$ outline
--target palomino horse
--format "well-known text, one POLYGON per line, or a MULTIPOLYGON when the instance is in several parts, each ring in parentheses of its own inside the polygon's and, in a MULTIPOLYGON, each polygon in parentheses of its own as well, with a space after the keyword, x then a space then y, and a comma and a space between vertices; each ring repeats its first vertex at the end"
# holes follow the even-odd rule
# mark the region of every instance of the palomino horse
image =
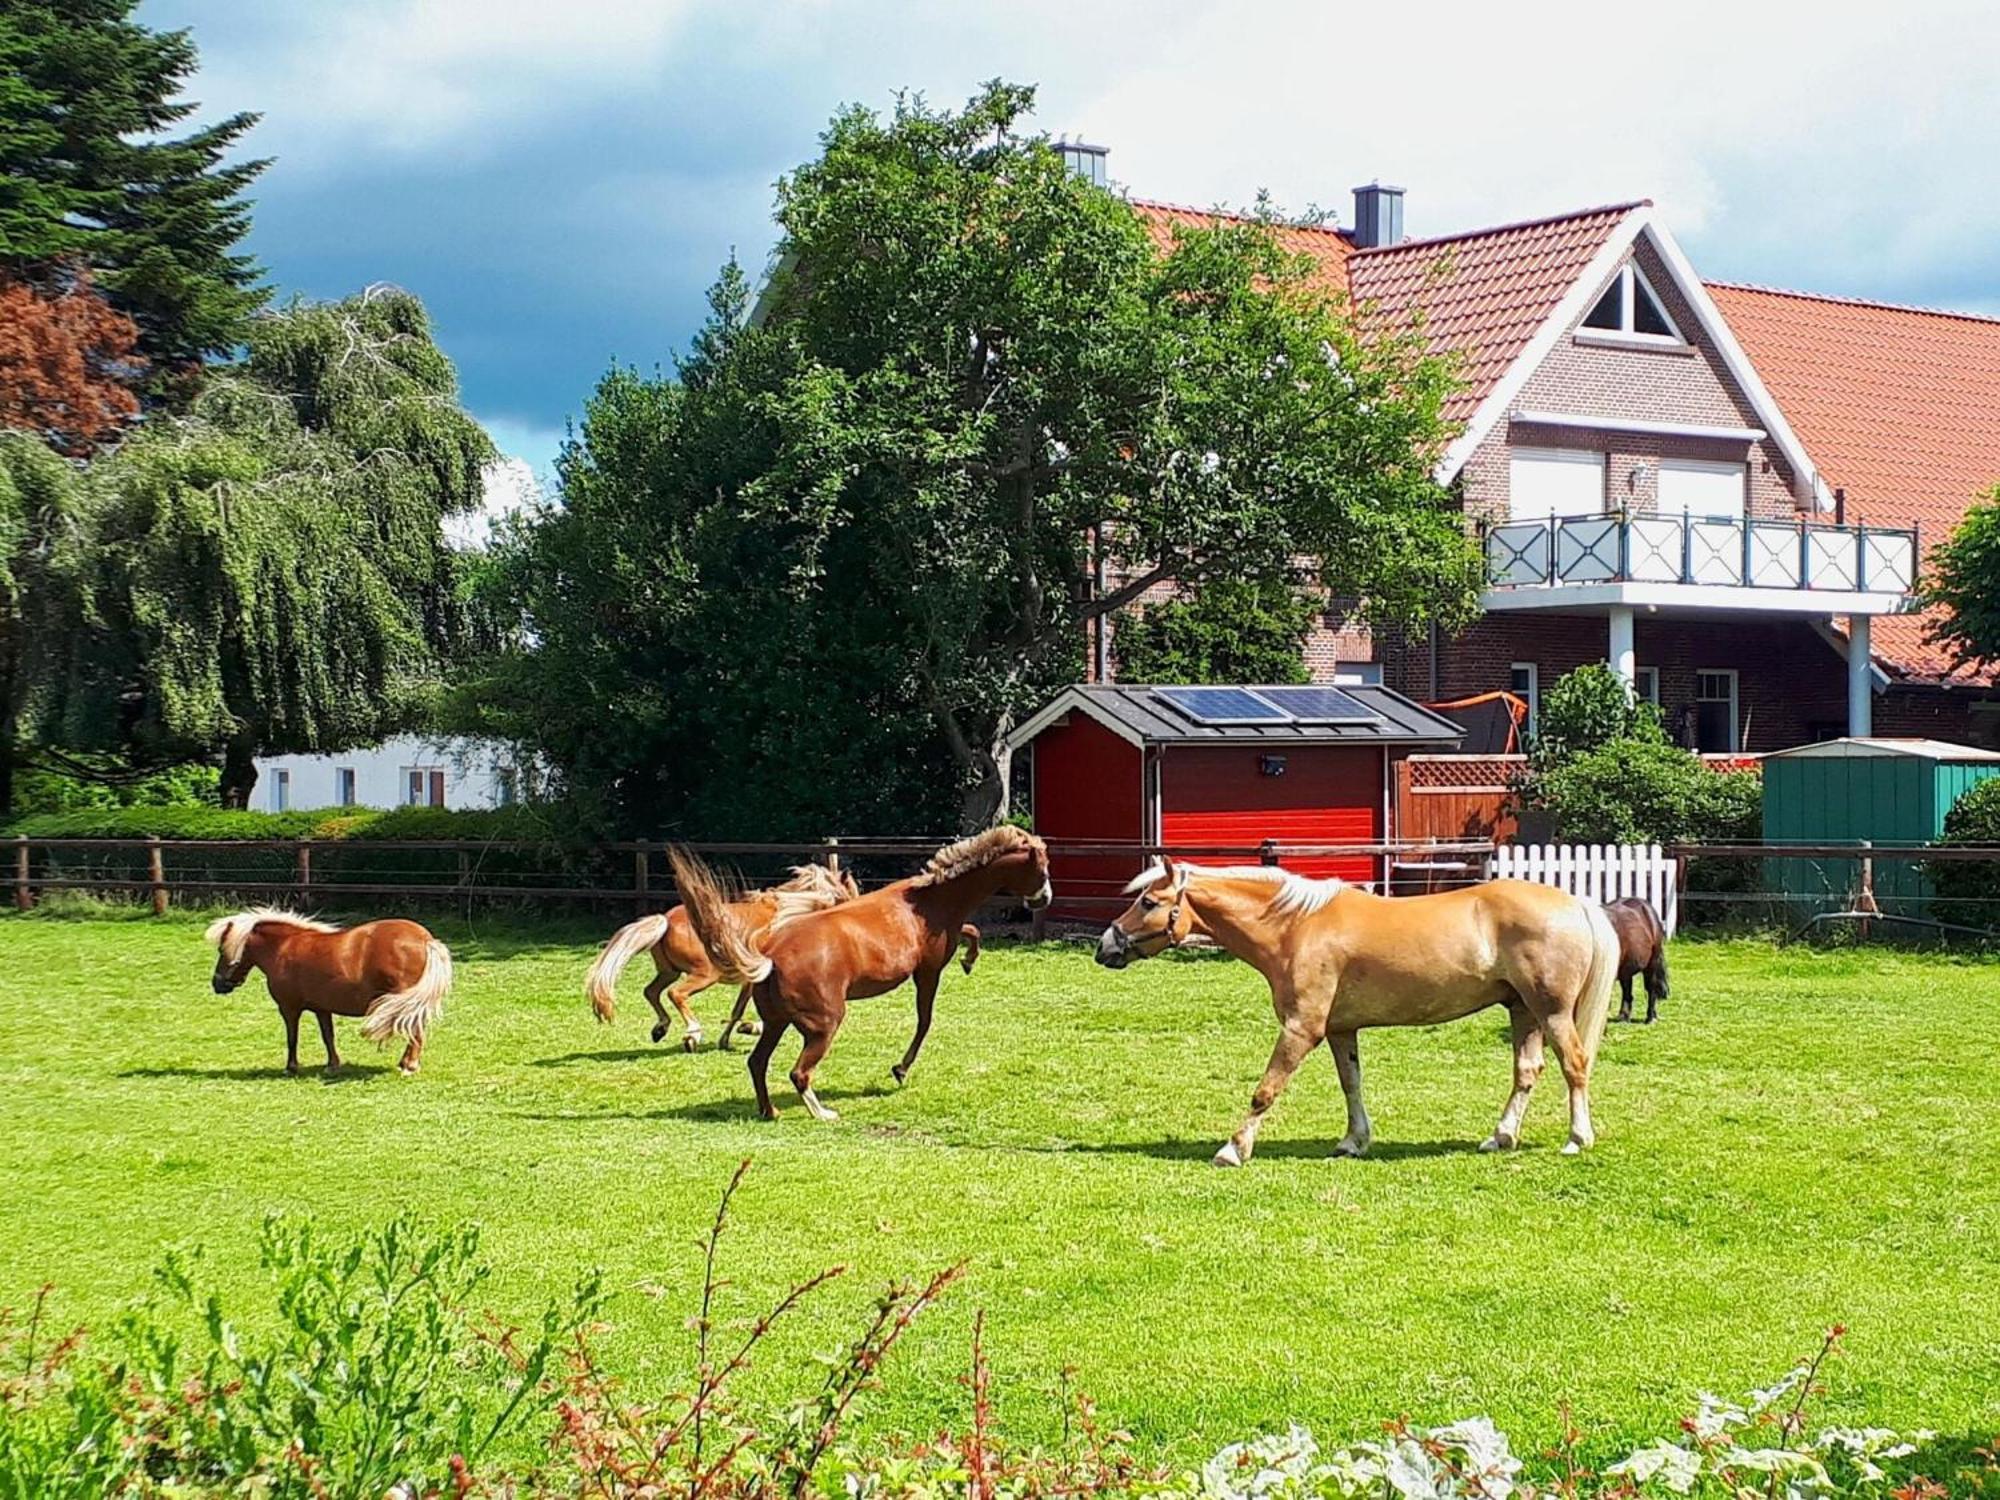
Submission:
POLYGON ((1554 1049, 1569 1088, 1570 1134, 1564 1152, 1571 1155, 1593 1144, 1587 1083, 1605 1026, 1619 943, 1601 907, 1543 885, 1505 879, 1434 895, 1386 899, 1335 880, 1310 880, 1275 867, 1203 868, 1162 860, 1126 886, 1138 899, 1102 934, 1096 961, 1115 970, 1201 935, 1255 966, 1268 982, 1281 1030, 1244 1122, 1213 1159, 1217 1166, 1237 1167, 1250 1160, 1260 1125, 1306 1055, 1324 1041, 1333 1056, 1347 1102, 1348 1129, 1335 1154, 1361 1156, 1373 1133, 1362 1099, 1357 1032, 1364 1027, 1437 1024, 1499 1004, 1508 1008, 1515 1058, 1513 1091, 1483 1151, 1516 1147, 1530 1093, 1542 1069, 1544 1039, 1554 1049))
POLYGON ((398 1067, 408 1075, 418 1071, 427 1031, 436 1022, 453 981, 449 950, 418 923, 405 920, 375 921, 347 930, 284 910, 258 907, 212 923, 205 939, 219 950, 211 985, 217 994, 230 993, 244 981, 252 968, 261 968, 286 1026, 288 1073, 299 1071, 298 1040, 300 1014, 311 1011, 318 1021, 330 1074, 341 1066, 333 1031, 333 1016, 365 1016, 363 1035, 379 1043, 401 1035, 407 1043, 398 1067))
MULTIPOLYGON (((670 1030, 670 1018, 661 1003, 662 993, 671 1000, 684 1022, 684 1049, 692 1052, 700 1045, 704 1032, 689 1004, 693 997, 716 983, 720 976, 689 922, 685 908, 678 906, 663 914, 649 915, 621 928, 602 950, 586 976, 585 991, 599 1020, 608 1024, 616 1017, 615 986, 626 965, 640 952, 650 948, 657 972, 643 992, 658 1020, 651 1033, 654 1042, 664 1041, 670 1030)), ((738 920, 754 937, 798 915, 848 900, 860 894, 850 874, 836 874, 814 863, 792 867, 791 878, 778 886, 750 893, 733 903, 738 920)), ((739 996, 736 1009, 719 1042, 724 1049, 747 1001, 747 992, 739 996)))
POLYGON ((1647 998, 1646 1025, 1656 1021, 1659 1002, 1669 996, 1669 977, 1665 950, 1666 936, 1663 922, 1652 906, 1642 899, 1634 897, 1607 902, 1604 910, 1620 940, 1621 950, 1617 977, 1622 993, 1620 1008, 1612 1019, 1618 1022, 1632 1022, 1632 978, 1642 974, 1647 998))
POLYGON ((804 1041, 790 1077, 808 1111, 823 1121, 837 1118, 812 1091, 812 1076, 842 1022, 850 1000, 881 995, 913 979, 916 993, 916 1029, 905 1055, 891 1071, 899 1083, 907 1078, 930 1028, 939 977, 957 947, 969 914, 998 893, 1013 894, 1037 910, 1051 899, 1047 850, 1040 838, 1004 825, 939 849, 921 873, 828 909, 807 914, 767 933, 760 948, 734 916, 724 891, 709 867, 684 850, 670 850, 676 881, 696 930, 724 978, 749 985, 765 1028, 748 1060, 760 1115, 775 1119, 766 1077, 771 1056, 788 1028, 797 1027, 804 1041))

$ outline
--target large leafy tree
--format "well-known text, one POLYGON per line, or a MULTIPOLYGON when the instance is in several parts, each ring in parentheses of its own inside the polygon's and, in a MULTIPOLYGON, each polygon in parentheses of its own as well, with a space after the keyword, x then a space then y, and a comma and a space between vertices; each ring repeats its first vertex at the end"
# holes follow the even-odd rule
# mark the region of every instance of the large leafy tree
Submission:
POLYGON ((447 662, 466 638, 457 566, 442 533, 444 517, 477 506, 492 445, 458 403, 455 372, 434 341, 421 304, 405 293, 382 289, 337 304, 298 304, 254 322, 241 363, 215 371, 185 415, 154 415, 128 441, 75 474, 70 505, 15 503, 47 533, 72 517, 87 541, 88 564, 69 589, 30 591, 23 609, 41 609, 42 627, 25 634, 13 747, 76 769, 97 754, 128 768, 198 759, 221 762, 223 800, 241 806, 254 783, 255 754, 333 750, 374 740, 423 720, 434 706, 447 662))
POLYGON ((1925 603, 1938 607, 1931 636, 1953 654, 1960 665, 1989 666, 2000 661, 2000 484, 1979 495, 1949 538, 1932 550, 1927 562, 1929 576, 1922 589, 1925 603))
POLYGON ((1085 623, 1166 584, 1189 588, 1293 578, 1302 562, 1380 619, 1457 621, 1473 601, 1479 562, 1447 497, 1431 480, 1451 371, 1396 338, 1366 340, 1308 262, 1284 252, 1264 222, 1189 231, 1163 254, 1125 201, 1070 174, 1044 139, 1020 133, 1031 92, 996 82, 956 113, 905 100, 888 120, 854 108, 831 122, 819 157, 779 186, 780 272, 753 328, 732 321, 741 283, 725 278, 714 319, 674 382, 608 380, 563 468, 565 507, 525 535, 513 577, 565 579, 530 599, 504 699, 558 746, 580 743, 613 703, 645 702, 650 724, 696 721, 737 760, 733 769, 698 751, 656 774, 670 735, 607 736, 584 775, 609 769, 628 813, 673 804, 674 783, 695 787, 694 818, 716 813, 709 789, 719 776, 743 785, 739 827, 761 796, 767 828, 809 805, 854 826, 888 808, 931 819, 952 802, 971 824, 1006 810, 1009 730, 1051 690, 1080 672, 1085 623), (1116 588, 1093 590, 1093 537, 1116 588))
POLYGON ((1176 599, 1135 609, 1117 621, 1112 643, 1119 676, 1135 683, 1296 683, 1308 680, 1303 643, 1326 608, 1320 592, 1283 578, 1262 578, 1250 581, 1217 579, 1176 599))
POLYGON ((157 389, 178 380, 205 359, 230 352, 264 299, 260 269, 239 247, 249 225, 248 188, 266 163, 229 158, 257 117, 241 114, 180 131, 198 107, 181 92, 197 70, 197 52, 186 31, 155 31, 131 19, 138 0, 10 0, 0 8, 0 265, 17 280, 46 278, 79 261, 93 268, 113 307, 133 319, 157 389))

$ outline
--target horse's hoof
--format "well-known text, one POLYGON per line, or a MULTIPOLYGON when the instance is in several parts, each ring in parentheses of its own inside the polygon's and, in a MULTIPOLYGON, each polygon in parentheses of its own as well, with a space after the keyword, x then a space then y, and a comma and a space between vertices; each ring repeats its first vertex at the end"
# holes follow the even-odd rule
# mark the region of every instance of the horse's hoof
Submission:
POLYGON ((664 1041, 669 1033, 669 1024, 663 1020, 650 1030, 651 1040, 656 1043, 664 1041))
POLYGON ((895 1081, 899 1086, 906 1081, 907 1070, 902 1064, 892 1065, 890 1071, 895 1081))
POLYGON ((1567 1156, 1577 1156, 1585 1149, 1585 1144, 1573 1138, 1565 1142, 1560 1149, 1560 1154, 1567 1156))
POLYGON ((1233 1141, 1225 1144, 1212 1158, 1212 1165, 1221 1168, 1238 1168, 1244 1164, 1233 1141))
POLYGON ((757 1037, 763 1034, 762 1021, 751 1019, 740 1023, 736 1029, 738 1034, 751 1037, 757 1037))
POLYGON ((1357 1141, 1350 1138, 1345 1138, 1338 1142, 1333 1149, 1334 1156, 1358 1159, 1365 1155, 1369 1145, 1368 1141, 1357 1141))
POLYGON ((1478 1149, 1486 1154, 1514 1150, 1519 1143, 1516 1138, 1496 1132, 1480 1143, 1478 1149))
POLYGON ((700 1033, 691 1032, 684 1035, 681 1046, 684 1052, 692 1053, 698 1050, 702 1040, 700 1033))

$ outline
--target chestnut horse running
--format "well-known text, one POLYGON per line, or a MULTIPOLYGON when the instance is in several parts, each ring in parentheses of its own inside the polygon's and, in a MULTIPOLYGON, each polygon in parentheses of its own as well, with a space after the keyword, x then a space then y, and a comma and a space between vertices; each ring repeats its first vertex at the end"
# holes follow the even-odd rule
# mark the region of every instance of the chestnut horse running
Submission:
POLYGON ((1605 1027, 1619 956, 1618 939, 1600 906, 1540 884, 1505 879, 1424 897, 1384 898, 1335 880, 1311 880, 1275 867, 1203 868, 1163 860, 1126 886, 1138 899, 1102 934, 1096 961, 1115 970, 1201 935, 1255 966, 1268 982, 1281 1030, 1245 1120, 1214 1158, 1216 1166, 1237 1167, 1250 1160, 1261 1123, 1305 1057, 1324 1041, 1332 1054, 1347 1103, 1348 1128, 1335 1154, 1359 1157, 1373 1134, 1361 1095, 1358 1031, 1369 1026, 1434 1025, 1501 1004, 1509 1011, 1515 1060, 1513 1091, 1483 1151, 1516 1147, 1529 1095, 1542 1069, 1544 1040, 1554 1050, 1569 1089, 1570 1129, 1565 1155, 1594 1143, 1587 1084, 1605 1027))
POLYGON ((453 979, 450 951, 419 924, 405 920, 375 921, 347 930, 278 908, 254 908, 214 922, 206 931, 206 941, 219 949, 212 981, 214 992, 225 995, 241 985, 253 968, 261 968, 287 1029, 287 1073, 299 1072, 298 1041, 300 1015, 312 1011, 318 1022, 330 1075, 341 1067, 333 1029, 333 1016, 365 1016, 363 1035, 382 1044, 399 1035, 407 1042, 399 1067, 406 1075, 418 1072, 427 1032, 439 1017, 453 979))
POLYGON ((821 1121, 837 1118, 814 1094, 812 1076, 844 1018, 849 1000, 881 995, 912 979, 916 995, 916 1032, 893 1074, 899 1083, 908 1077, 930 1028, 939 978, 960 940, 968 917, 984 902, 1001 893, 1022 897, 1035 910, 1051 899, 1047 850, 1042 840, 1009 825, 940 848, 921 873, 839 905, 798 917, 755 941, 735 916, 720 881, 699 859, 684 850, 670 850, 676 881, 696 931, 724 979, 748 984, 765 1028, 748 1060, 760 1115, 775 1119, 766 1076, 771 1056, 788 1028, 798 1028, 804 1043, 790 1077, 808 1111, 821 1121))
MULTIPOLYGON (((694 931, 684 907, 677 906, 663 914, 648 915, 618 930, 600 953, 586 976, 585 991, 600 1022, 611 1023, 616 1015, 615 986, 625 967, 639 952, 650 949, 657 972, 643 992, 658 1020, 650 1035, 655 1043, 665 1040, 671 1021, 660 999, 664 992, 684 1021, 683 1049, 694 1052, 704 1038, 702 1028, 689 1003, 693 997, 718 982, 720 975, 694 931)), ((815 864, 795 866, 785 883, 746 895, 733 903, 738 919, 754 937, 798 915, 849 900, 860 893, 850 874, 837 874, 815 864)), ((718 1044, 725 1049, 747 1003, 747 992, 741 995, 718 1044)))

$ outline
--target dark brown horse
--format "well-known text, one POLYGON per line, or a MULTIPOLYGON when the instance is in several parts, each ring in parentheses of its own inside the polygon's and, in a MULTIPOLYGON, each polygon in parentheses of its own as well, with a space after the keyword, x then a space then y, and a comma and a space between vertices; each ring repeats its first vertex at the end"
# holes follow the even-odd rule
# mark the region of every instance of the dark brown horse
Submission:
POLYGON ((1047 850, 1040 838, 1006 825, 939 849, 921 873, 827 910, 804 915, 769 933, 760 949, 730 911, 727 893, 708 866, 684 850, 670 851, 677 884, 699 937, 725 979, 749 984, 765 1029, 748 1061, 760 1115, 775 1119, 766 1077, 771 1057, 787 1029, 798 1028, 804 1042, 790 1077, 808 1111, 823 1121, 837 1117, 812 1091, 812 1074, 842 1023, 850 1000, 878 996, 914 980, 917 1012, 915 1033, 901 1062, 891 1070, 899 1083, 908 1076, 930 1028, 939 977, 961 940, 967 918, 983 903, 1001 892, 1021 897, 1035 910, 1051 899, 1047 850))
POLYGON ((1656 1021, 1659 1002, 1669 996, 1669 982, 1666 955, 1666 934, 1662 920, 1649 903, 1634 896, 1607 903, 1605 909, 1620 942, 1621 953, 1617 976, 1622 989, 1622 1003, 1614 1019, 1620 1022, 1632 1022, 1632 978, 1643 973, 1647 999, 1646 1024, 1656 1021))
POLYGON ((347 930, 284 910, 258 907, 217 921, 206 930, 205 939, 219 950, 211 986, 224 995, 241 985, 253 968, 261 969, 286 1026, 287 1072, 297 1073, 299 1019, 307 1011, 316 1015, 331 1074, 341 1067, 332 1024, 334 1016, 366 1016, 362 1034, 379 1043, 400 1035, 407 1043, 398 1067, 407 1075, 418 1072, 427 1031, 437 1021, 453 979, 450 951, 419 924, 405 920, 376 921, 347 930))
MULTIPOLYGON (((657 971, 643 993, 658 1019, 650 1034, 656 1043, 667 1037, 671 1023, 660 997, 670 1000, 684 1021, 684 1049, 694 1051, 703 1039, 702 1026, 689 1005, 693 997, 719 981, 718 972, 694 932, 683 906, 644 917, 620 929, 602 950, 586 976, 585 991, 599 1020, 609 1024, 616 1015, 615 985, 622 971, 639 952, 650 950, 657 971)), ((852 876, 809 864, 792 868, 791 878, 777 886, 749 893, 735 903, 738 918, 754 935, 808 911, 822 909, 860 894, 852 876)), ((749 1000, 745 989, 719 1041, 725 1050, 749 1000)))

